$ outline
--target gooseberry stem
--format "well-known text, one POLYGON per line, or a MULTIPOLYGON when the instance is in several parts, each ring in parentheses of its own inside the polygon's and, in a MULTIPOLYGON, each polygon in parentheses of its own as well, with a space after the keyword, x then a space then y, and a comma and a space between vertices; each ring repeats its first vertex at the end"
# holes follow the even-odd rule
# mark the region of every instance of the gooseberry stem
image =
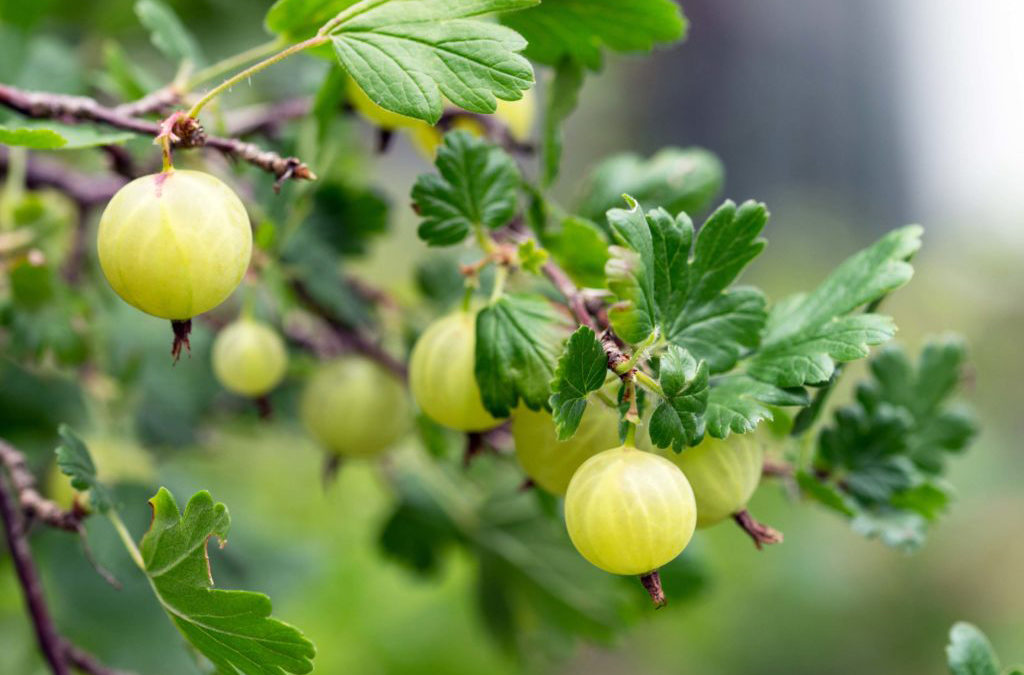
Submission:
POLYGON ((209 91, 192 106, 188 113, 189 118, 197 118, 202 109, 216 97, 231 87, 272 65, 294 54, 324 43, 330 39, 326 36, 318 34, 312 38, 293 45, 257 63, 229 78, 209 91))
POLYGON ((656 609, 660 609, 668 603, 662 587, 659 572, 655 570, 640 577, 641 582, 649 594, 656 609))
POLYGON ((645 372, 641 370, 636 370, 634 375, 638 383, 653 392, 664 398, 665 394, 663 389, 659 382, 655 380, 645 372))
POLYGON ((628 447, 635 448, 636 446, 636 441, 637 425, 634 423, 627 420, 627 426, 625 439, 623 444, 628 447))
POLYGON ((280 37, 221 60, 195 73, 187 82, 187 89, 190 90, 218 77, 225 73, 230 72, 260 58, 273 54, 287 45, 287 41, 280 37))
POLYGON ((643 342, 636 346, 632 354, 629 359, 616 366, 616 372, 621 375, 628 373, 636 367, 639 362, 645 358, 648 350, 659 341, 660 333, 656 327, 647 338, 643 342))
POLYGON ((489 301, 491 305, 499 300, 503 294, 505 284, 508 278, 509 272, 507 267, 503 265, 499 265, 496 270, 494 284, 489 301))

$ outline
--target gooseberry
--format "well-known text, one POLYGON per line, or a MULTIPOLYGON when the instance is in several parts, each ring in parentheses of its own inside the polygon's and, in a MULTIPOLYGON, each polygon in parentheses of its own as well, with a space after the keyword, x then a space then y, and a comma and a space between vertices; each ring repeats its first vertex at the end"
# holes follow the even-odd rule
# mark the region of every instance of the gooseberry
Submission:
POLYGON ((248 215, 238 196, 222 181, 207 173, 185 170, 171 170, 136 179, 121 188, 110 201, 101 217, 98 236, 98 250, 100 265, 110 285, 126 302, 147 313, 161 318, 183 321, 214 308, 229 296, 242 279, 250 261, 252 237, 248 215))
MULTIPOLYGON (((496 109, 492 116, 504 125, 513 140, 524 144, 530 138, 536 113, 535 97, 532 90, 526 90, 520 99, 512 101, 498 100, 496 109)), ((416 122, 405 125, 414 146, 424 157, 432 161, 442 141, 443 130, 423 122, 416 122)), ((446 130, 465 130, 479 137, 486 135, 486 128, 480 120, 470 115, 456 115, 446 130)))
POLYGON ((534 411, 522 406, 516 410, 512 418, 511 430, 513 434, 516 456, 524 472, 540 487, 554 494, 564 495, 574 473, 589 458, 602 451, 619 443, 619 415, 617 411, 599 400, 590 400, 575 434, 566 441, 558 441, 553 419, 547 411, 534 411))
POLYGON ((484 408, 475 375, 476 313, 460 310, 436 321, 427 328, 418 340, 411 354, 409 368, 409 383, 414 399, 425 414, 435 421, 450 428, 462 431, 480 431, 497 426, 500 422, 484 408))
POLYGON ((570 481, 565 500, 565 519, 571 541, 583 557, 596 566, 608 572, 621 575, 648 574, 675 558, 688 544, 695 530, 697 510, 694 495, 686 476, 673 463, 661 456, 629 446, 619 446, 595 455, 582 464, 570 481))
POLYGON ((311 434, 329 450, 344 456, 365 457, 382 452, 402 438, 408 431, 410 423, 410 410, 405 388, 392 374, 374 362, 360 356, 345 356, 322 365, 307 383, 300 402, 300 413, 302 421, 311 434))
POLYGON ((669 450, 664 453, 687 477, 693 490, 697 506, 697 528, 707 528, 743 510, 760 482, 764 460, 764 449, 762 443, 751 434, 732 434, 725 441, 708 436, 701 443, 678 454, 669 450))
POLYGON ((283 340, 273 328, 262 322, 246 318, 242 318, 226 326, 218 333, 212 348, 212 362, 214 374, 225 389, 243 396, 257 397, 266 394, 280 383, 284 376, 287 366, 287 353, 283 340))

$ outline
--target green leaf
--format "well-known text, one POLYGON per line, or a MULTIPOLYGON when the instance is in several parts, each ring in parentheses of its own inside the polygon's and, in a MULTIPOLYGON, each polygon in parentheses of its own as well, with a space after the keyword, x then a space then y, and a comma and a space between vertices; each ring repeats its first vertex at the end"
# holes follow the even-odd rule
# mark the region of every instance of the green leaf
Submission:
POLYGON ((416 208, 424 220, 418 230, 419 237, 432 246, 444 246, 459 243, 476 227, 496 228, 506 224, 515 216, 521 177, 517 165, 503 150, 465 131, 453 131, 445 135, 435 163, 439 174, 423 174, 417 180, 411 193, 416 208))
POLYGON ((109 87, 123 100, 133 100, 141 98, 146 94, 160 86, 160 82, 131 59, 118 42, 111 40, 106 40, 103 44, 104 77, 103 81, 109 87))
POLYGON ((721 190, 724 178, 724 168, 716 156, 701 148, 682 148, 669 147, 646 159, 634 154, 619 154, 604 160, 591 173, 587 179, 576 210, 580 215, 598 222, 603 222, 607 211, 620 205, 622 193, 631 194, 645 210, 660 206, 670 213, 684 211, 692 216, 709 206, 712 200, 721 190))
POLYGON ((518 100, 534 81, 532 66, 520 53, 527 42, 513 30, 481 19, 485 15, 533 6, 538 0, 382 0, 350 13, 330 32, 335 52, 340 62, 371 99, 385 109, 434 124, 441 118, 445 98, 457 106, 471 112, 494 113, 497 99, 518 100))
POLYGON ((204 60, 198 43, 171 8, 159 0, 138 0, 135 4, 135 11, 139 20, 150 32, 152 44, 167 57, 176 62, 188 61, 194 65, 201 65, 204 60))
POLYGON ((482 310, 477 317, 475 371, 485 408, 496 418, 506 418, 521 398, 529 408, 536 410, 547 406, 550 395, 550 384, 554 375, 561 329, 564 322, 543 297, 528 295, 506 295, 482 310))
POLYGON ((70 477, 72 486, 79 491, 89 491, 90 506, 98 513, 105 513, 113 507, 113 496, 109 488, 98 480, 96 468, 86 445, 69 426, 62 424, 57 430, 62 441, 55 450, 57 465, 61 472, 70 477))
POLYGON ((521 33, 529 43, 526 53, 533 60, 549 65, 556 65, 567 57, 595 71, 602 66, 602 48, 623 52, 650 51, 655 45, 671 43, 683 39, 687 24, 678 5, 671 0, 545 0, 542 4, 534 8, 503 16, 501 21, 521 33))
POLYGON ((277 0, 269 9, 263 22, 269 32, 277 34, 291 42, 296 42, 311 37, 322 25, 342 11, 354 4, 359 0, 277 0))
POLYGON ((958 622, 952 627, 949 637, 950 641, 946 649, 949 668, 952 675, 998 675, 1001 667, 998 658, 986 636, 974 625, 964 622, 958 622))
POLYGON ((874 313, 848 315, 857 308, 876 301, 909 281, 914 270, 907 261, 920 247, 921 227, 909 226, 892 232, 868 248, 847 259, 813 293, 791 297, 775 306, 770 314, 760 349, 750 362, 748 370, 754 377, 785 387, 824 383, 831 377, 837 362, 851 361, 868 356, 870 346, 883 343, 895 334, 895 326, 890 318, 874 313))
POLYGON ((584 72, 576 62, 565 58, 555 68, 554 77, 548 89, 547 103, 544 121, 541 165, 542 169, 542 185, 547 186, 554 182, 559 172, 561 160, 563 139, 562 124, 568 118, 578 105, 578 97, 584 81, 584 72))
POLYGON ((702 418, 708 404, 708 368, 705 362, 699 362, 685 349, 671 344, 660 360, 660 383, 665 397, 656 408, 650 421, 649 434, 653 443, 660 448, 672 447, 675 452, 680 452, 687 446, 695 445, 704 437, 704 422, 702 418))
POLYGON ((851 528, 856 532, 869 539, 877 538, 887 546, 907 553, 911 553, 919 549, 925 542, 927 526, 926 520, 918 514, 910 512, 884 512, 870 513, 862 512, 851 520, 851 528))
POLYGON ((802 389, 782 389, 741 374, 731 374, 712 381, 706 411, 704 416, 707 433, 716 438, 725 438, 731 433, 747 433, 754 430, 763 421, 772 421, 775 415, 772 406, 803 406, 809 403, 806 391, 802 389))
POLYGON ((549 399, 558 439, 562 441, 568 440, 575 434, 586 407, 588 393, 601 389, 606 378, 608 362, 604 348, 592 329, 582 325, 569 339, 563 352, 558 361, 554 379, 551 385, 553 393, 549 399))
POLYGON ((237 673, 243 675, 281 675, 285 673, 310 673, 315 650, 313 644, 296 628, 270 617, 271 600, 263 594, 246 591, 214 589, 207 549, 209 539, 216 536, 224 546, 230 525, 230 517, 223 503, 215 503, 207 491, 198 492, 190 500, 183 515, 169 490, 162 488, 150 501, 153 511, 152 523, 140 546, 145 572, 158 599, 174 624, 195 649, 212 662, 219 673, 237 673))
POLYGON ((851 503, 848 497, 831 484, 818 479, 809 473, 801 470, 796 473, 796 481, 803 494, 812 498, 827 507, 847 517, 852 518, 856 516, 858 512, 856 505, 851 503))
POLYGON ((524 270, 533 274, 540 274, 542 266, 547 262, 549 255, 546 250, 538 246, 534 239, 528 239, 518 244, 516 256, 518 261, 518 265, 524 270))
POLYGON ((314 194, 313 210, 304 225, 340 255, 356 255, 365 253, 369 242, 387 231, 388 224, 389 204, 386 197, 381 191, 338 182, 328 182, 319 186, 314 194))
POLYGON ((39 150, 46 150, 59 148, 67 144, 67 140, 54 130, 45 128, 28 128, 24 127, 12 128, 0 124, 0 144, 11 146, 21 146, 39 150))
POLYGON ((604 287, 605 282, 605 267, 609 258, 608 242, 602 230, 592 222, 581 218, 570 216, 563 221, 560 232, 545 237, 544 243, 555 259, 578 286, 596 288, 604 287))
POLYGON ((729 200, 707 219, 694 243, 693 224, 684 212, 674 219, 663 209, 651 210, 645 217, 634 200, 628 199, 630 210, 614 209, 608 212, 608 220, 620 246, 612 248, 612 257, 606 268, 609 287, 619 300, 609 311, 609 318, 617 334, 628 343, 636 344, 644 340, 657 328, 665 339, 688 350, 697 361, 706 361, 711 373, 723 372, 733 367, 740 356, 756 346, 765 318, 763 295, 755 289, 743 288, 727 290, 746 265, 764 249, 764 241, 757 238, 768 218, 764 205, 747 202, 738 208, 729 200))

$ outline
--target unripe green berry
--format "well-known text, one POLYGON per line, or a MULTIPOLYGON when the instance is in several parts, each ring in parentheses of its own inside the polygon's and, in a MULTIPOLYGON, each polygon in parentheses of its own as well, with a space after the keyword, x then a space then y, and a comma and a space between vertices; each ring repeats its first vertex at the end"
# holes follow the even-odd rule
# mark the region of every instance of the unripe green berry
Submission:
POLYGON ((244 317, 223 328, 218 334, 212 347, 212 363, 215 376, 225 389, 243 396, 257 397, 266 394, 279 384, 285 375, 288 360, 285 345, 279 334, 267 324, 244 317))

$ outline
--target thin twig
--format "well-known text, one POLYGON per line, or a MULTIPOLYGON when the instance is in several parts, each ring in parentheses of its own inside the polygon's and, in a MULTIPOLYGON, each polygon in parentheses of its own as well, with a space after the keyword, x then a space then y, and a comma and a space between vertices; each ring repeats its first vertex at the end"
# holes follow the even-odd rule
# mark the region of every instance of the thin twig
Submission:
MULTIPOLYGON (((74 170, 59 162, 30 155, 26 169, 26 182, 29 188, 52 187, 64 193, 80 206, 89 207, 105 204, 127 181, 122 177, 111 175, 95 176, 74 170)), ((0 171, 6 174, 8 152, 7 148, 0 147, 0 171)))
POLYGON ((64 512, 47 500, 42 499, 35 490, 35 478, 28 469, 23 455, 5 441, 0 440, 0 464, 10 481, 10 487, 0 472, 0 516, 6 540, 42 654, 54 675, 70 675, 71 666, 89 675, 130 675, 129 673, 108 668, 102 664, 93 656, 60 636, 47 607, 40 578, 28 542, 28 520, 35 518, 52 526, 81 533, 81 519, 84 515, 73 516, 74 512, 64 512), (68 526, 71 521, 76 523, 74 527, 68 526))
POLYGON ((124 117, 138 117, 150 114, 164 114, 181 102, 182 96, 181 91, 172 84, 154 91, 137 100, 119 105, 113 108, 114 112, 124 117))
POLYGON ((750 536, 758 550, 762 550, 764 545, 771 545, 783 542, 783 534, 771 527, 758 522, 745 508, 732 516, 735 522, 750 536))
MULTIPOLYGON (((0 104, 31 118, 44 119, 55 119, 70 123, 93 122, 154 137, 162 133, 161 124, 121 114, 116 109, 103 106, 92 98, 37 92, 31 92, 0 84, 0 104)), ((275 175, 280 179, 292 178, 313 180, 316 176, 302 161, 294 157, 283 157, 277 153, 237 139, 205 135, 197 126, 198 132, 181 137, 174 147, 187 148, 206 146, 249 163, 275 175)))

